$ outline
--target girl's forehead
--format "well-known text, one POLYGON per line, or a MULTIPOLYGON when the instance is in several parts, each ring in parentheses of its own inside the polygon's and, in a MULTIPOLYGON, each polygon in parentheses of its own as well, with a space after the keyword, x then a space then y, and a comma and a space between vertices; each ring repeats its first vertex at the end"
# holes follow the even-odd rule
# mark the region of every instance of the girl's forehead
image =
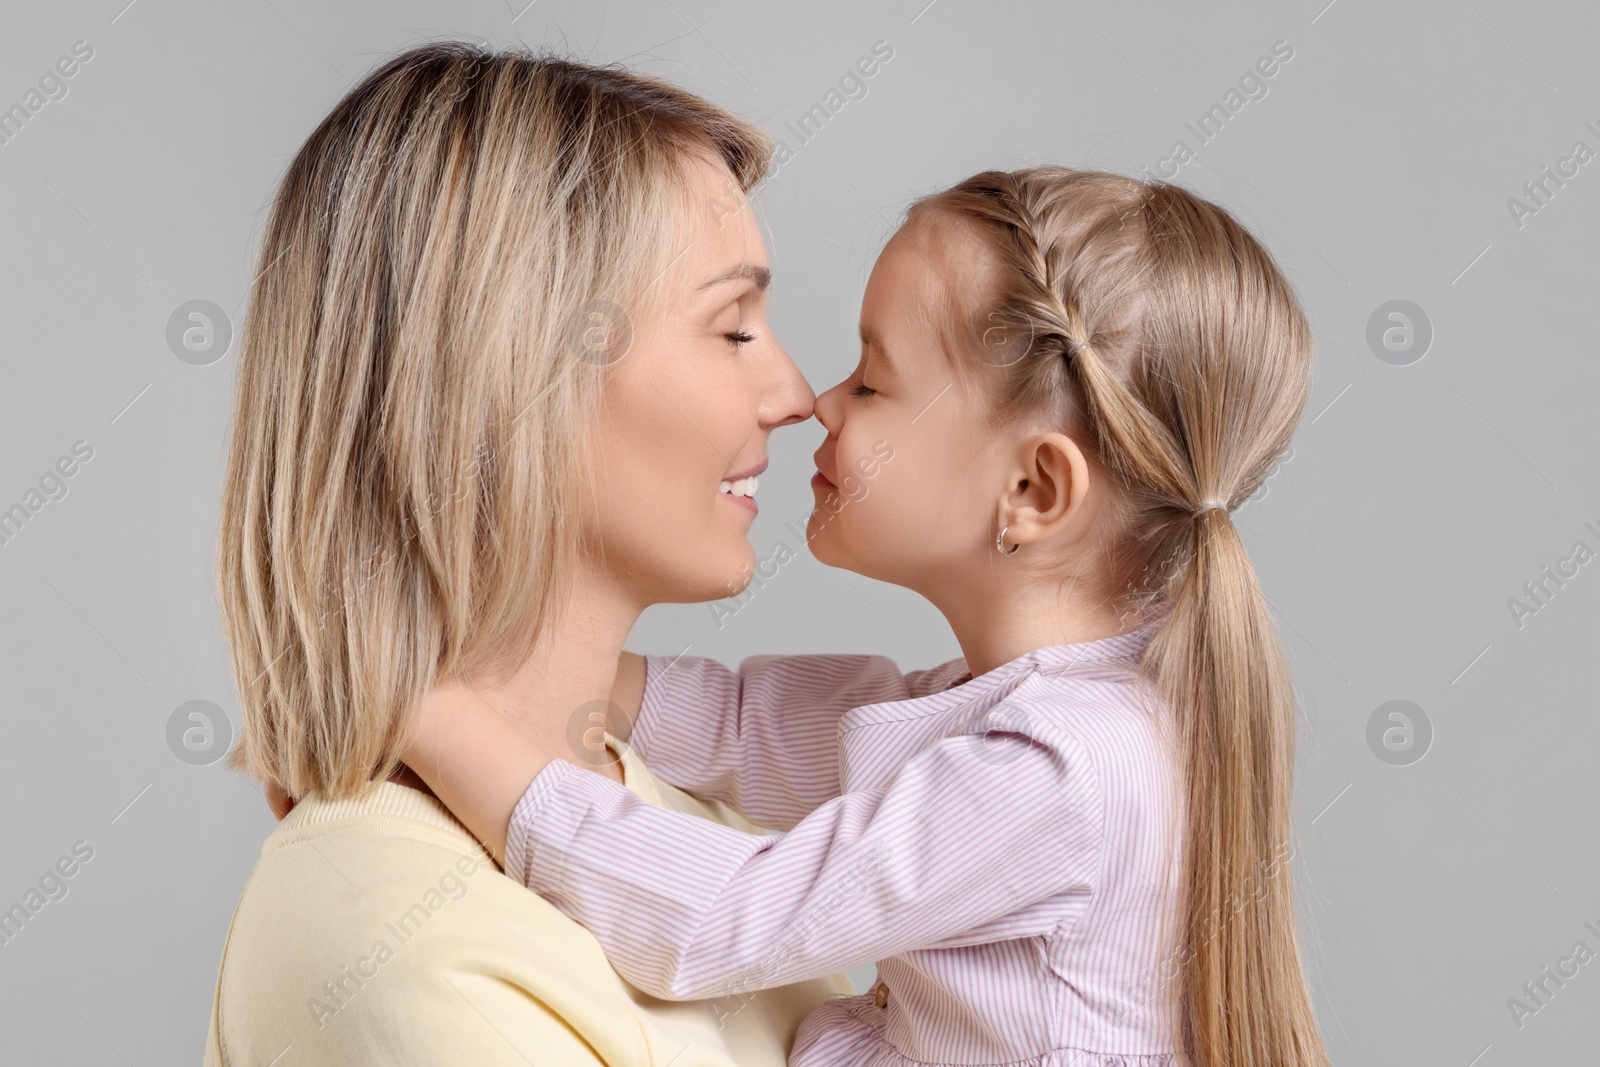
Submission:
POLYGON ((880 255, 869 284, 869 302, 874 299, 894 306, 882 309, 895 318, 909 318, 929 326, 945 318, 962 319, 970 315, 979 302, 994 291, 999 277, 999 256, 973 227, 959 220, 924 216, 912 220, 895 232, 880 255))
POLYGON ((885 247, 885 254, 893 253, 915 264, 919 271, 940 284, 946 293, 966 292, 997 277, 1000 262, 999 255, 984 232, 975 223, 947 212, 929 211, 915 217, 897 230, 885 247))

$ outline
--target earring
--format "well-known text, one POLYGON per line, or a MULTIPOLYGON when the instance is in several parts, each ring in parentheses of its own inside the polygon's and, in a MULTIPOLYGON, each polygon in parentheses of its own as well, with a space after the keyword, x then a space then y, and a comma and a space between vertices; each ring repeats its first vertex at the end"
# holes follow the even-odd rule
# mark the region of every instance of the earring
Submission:
POLYGON ((1006 550, 1004 539, 1006 533, 1009 529, 1008 525, 1002 527, 996 538, 997 547, 1000 553, 1005 556, 1009 556, 1015 554, 1020 548, 1020 543, 1013 545, 1009 551, 1006 550))

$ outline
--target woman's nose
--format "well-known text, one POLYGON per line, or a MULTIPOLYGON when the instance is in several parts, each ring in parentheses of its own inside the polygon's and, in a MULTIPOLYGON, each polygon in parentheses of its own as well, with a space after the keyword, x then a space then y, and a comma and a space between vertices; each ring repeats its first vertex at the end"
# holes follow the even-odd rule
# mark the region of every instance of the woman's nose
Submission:
POLYGON ((768 391, 765 406, 768 416, 763 422, 772 427, 782 426, 804 421, 812 416, 816 397, 811 387, 787 353, 780 348, 777 354, 775 379, 768 391))

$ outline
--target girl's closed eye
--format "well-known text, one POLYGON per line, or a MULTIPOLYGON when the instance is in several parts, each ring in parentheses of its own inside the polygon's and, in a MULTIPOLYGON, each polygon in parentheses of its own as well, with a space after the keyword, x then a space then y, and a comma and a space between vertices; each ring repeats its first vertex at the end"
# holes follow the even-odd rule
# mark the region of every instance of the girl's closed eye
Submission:
POLYGON ((861 382, 851 387, 850 390, 851 395, 859 398, 863 398, 871 395, 875 395, 877 391, 865 385, 865 383, 861 382))

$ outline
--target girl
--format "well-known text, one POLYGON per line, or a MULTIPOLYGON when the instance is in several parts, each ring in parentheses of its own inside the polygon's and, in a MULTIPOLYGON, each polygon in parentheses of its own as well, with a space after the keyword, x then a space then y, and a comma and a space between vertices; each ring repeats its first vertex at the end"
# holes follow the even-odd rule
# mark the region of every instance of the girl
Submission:
POLYGON ((863 302, 859 367, 815 404, 828 436, 817 452, 811 548, 820 560, 918 591, 943 612, 959 640, 964 659, 904 676, 881 656, 753 657, 736 674, 705 660, 625 662, 616 693, 641 709, 633 743, 664 779, 784 833, 758 837, 661 809, 532 743, 458 679, 437 685, 422 708, 405 760, 521 881, 591 930, 620 974, 661 998, 722 997, 730 1012, 749 991, 876 961, 881 979, 871 994, 829 1000, 804 1022, 791 1065, 1326 1065, 1298 955, 1288 854, 1294 714, 1290 674, 1231 511, 1256 490, 1289 442, 1307 395, 1312 345, 1305 313, 1266 251, 1226 211, 1177 187, 1097 172, 1045 167, 978 175, 916 203, 874 267, 863 302), (871 469, 865 493, 845 480, 871 469))

